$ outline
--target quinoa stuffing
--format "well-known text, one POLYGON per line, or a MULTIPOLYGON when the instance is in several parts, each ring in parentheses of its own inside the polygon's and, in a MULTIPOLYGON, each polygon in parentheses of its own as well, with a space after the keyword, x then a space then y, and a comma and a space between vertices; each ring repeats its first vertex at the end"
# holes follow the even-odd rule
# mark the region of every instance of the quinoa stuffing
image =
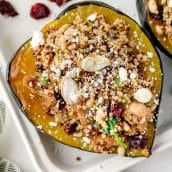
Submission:
POLYGON ((151 19, 154 20, 158 21, 158 23, 156 23, 155 30, 157 34, 162 36, 164 37, 164 41, 172 41, 172 0, 145 0, 147 7, 148 13, 151 19))
MULTIPOLYGON (((147 146, 148 138, 145 134, 148 128, 148 124, 153 122, 154 112, 157 106, 157 101, 158 94, 153 87, 154 79, 146 75, 145 69, 148 65, 148 58, 153 58, 153 53, 142 51, 129 35, 130 27, 125 21, 117 18, 111 24, 106 21, 104 16, 94 12, 85 19, 78 14, 75 19, 71 24, 66 24, 59 28, 45 33, 39 32, 35 32, 31 41, 31 45, 34 51, 34 56, 36 60, 35 64, 36 68, 34 75, 26 75, 24 78, 24 83, 32 92, 37 94, 46 100, 41 104, 47 115, 54 116, 56 120, 51 122, 51 125, 55 126, 58 124, 64 125, 64 131, 69 135, 73 134, 76 139, 81 137, 85 146, 90 145, 94 151, 104 153, 112 153, 116 148, 119 155, 124 156, 127 148, 142 149, 148 154, 147 146)), ((150 71, 155 72, 154 67, 150 71)))

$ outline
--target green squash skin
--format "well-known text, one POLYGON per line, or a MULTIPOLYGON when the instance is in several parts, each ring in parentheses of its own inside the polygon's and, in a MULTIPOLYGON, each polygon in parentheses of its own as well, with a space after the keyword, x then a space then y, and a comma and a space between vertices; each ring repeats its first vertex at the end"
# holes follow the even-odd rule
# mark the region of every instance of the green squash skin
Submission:
POLYGON ((149 23, 149 17, 147 15, 146 9, 145 5, 144 0, 137 0, 136 3, 137 9, 139 16, 139 17, 141 24, 143 27, 145 31, 150 38, 153 43, 158 46, 161 51, 169 57, 172 58, 172 44, 171 47, 169 43, 168 45, 163 41, 162 40, 163 38, 156 33, 155 32, 153 27, 154 25, 151 26, 149 23))
MULTIPOLYGON (((25 115, 38 130, 42 132, 46 135, 52 138, 57 141, 69 146, 81 149, 87 151, 96 153, 91 149, 89 147, 83 148, 80 146, 73 144, 64 142, 64 141, 54 137, 49 134, 48 134, 47 130, 43 128, 43 130, 38 129, 36 126, 40 125, 34 121, 34 120, 30 118, 22 103, 13 86, 10 77, 12 69, 11 71, 11 69, 13 66, 13 62, 15 61, 15 57, 16 57, 19 52, 20 54, 21 48, 22 48, 28 44, 30 40, 28 40, 21 46, 14 56, 8 67, 7 72, 7 80, 12 93, 16 99, 18 106, 25 115)), ((57 19, 61 18, 65 13, 77 8, 78 6, 89 5, 95 5, 107 8, 114 11, 115 12, 119 15, 129 18, 128 16, 108 5, 101 2, 92 2, 88 1, 90 2, 85 2, 77 3, 66 8, 63 12, 58 15, 57 19)), ((149 124, 150 125, 149 127, 151 132, 147 133, 151 139, 150 138, 148 149, 150 152, 150 154, 146 156, 148 156, 151 154, 151 150, 155 134, 156 123, 156 119, 154 122, 149 124)), ((133 149, 131 150, 127 149, 126 152, 126 156, 136 157, 145 156, 142 152, 142 150, 137 149, 133 149), (131 154, 127 154, 132 151, 133 153, 131 154)), ((160 59, 157 52, 155 48, 153 48, 153 45, 151 45, 159 61, 160 68, 162 74, 162 67, 160 59)), ((162 75, 159 92, 160 97, 161 99, 161 94, 163 77, 162 75)), ((131 22, 134 22, 138 27, 138 25, 134 20, 130 18, 131 22)), ((155 114, 159 113, 158 112, 158 108, 160 107, 157 107, 155 114)), ((44 30, 46 26, 45 26, 43 30, 44 30)), ((112 153, 116 153, 116 151, 112 153)), ((70 136, 65 135, 68 137, 70 136)), ((145 36, 146 38, 146 35, 145 36)))

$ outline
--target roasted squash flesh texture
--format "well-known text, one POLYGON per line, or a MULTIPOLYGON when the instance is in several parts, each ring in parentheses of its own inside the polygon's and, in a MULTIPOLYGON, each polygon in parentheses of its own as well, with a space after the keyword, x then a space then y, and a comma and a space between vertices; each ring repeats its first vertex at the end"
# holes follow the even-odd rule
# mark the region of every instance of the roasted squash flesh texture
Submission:
MULTIPOLYGON (((61 142, 67 145, 78 148, 88 151, 93 152, 97 152, 88 144, 84 145, 82 137, 76 139, 73 134, 69 135, 64 131, 64 126, 58 125, 48 125, 53 121, 55 117, 50 115, 47 115, 45 111, 42 107, 42 103, 46 101, 44 98, 37 94, 37 92, 32 92, 29 88, 25 86, 23 80, 26 75, 34 76, 36 71, 35 62, 35 58, 33 55, 33 49, 30 44, 30 39, 22 46, 16 54, 11 63, 9 73, 9 82, 12 89, 17 97, 19 98, 28 118, 32 121, 34 125, 41 129, 47 134, 56 140, 61 142)), ((153 87, 156 92, 158 99, 161 93, 162 75, 161 66, 159 58, 154 48, 147 37, 136 23, 128 17, 118 12, 103 6, 95 5, 89 5, 77 6, 77 7, 69 11, 63 16, 56 20, 52 21, 43 27, 42 31, 44 34, 53 30, 57 30, 62 26, 66 24, 70 24, 74 20, 76 15, 79 15, 85 19, 83 20, 87 20, 87 17, 96 12, 97 15, 103 15, 107 23, 113 23, 116 18, 121 19, 127 23, 130 27, 129 34, 129 38, 136 42, 139 42, 140 48, 143 52, 151 52, 154 56, 148 59, 148 64, 144 68, 149 68, 153 64, 154 68, 154 72, 148 71, 150 70, 145 71, 145 75, 150 77, 156 78, 153 83, 153 87), (137 37, 133 36, 137 31, 137 37)), ((146 153, 144 149, 138 149, 127 147, 125 149, 125 155, 130 156, 148 156, 150 155, 155 133, 155 125, 154 121, 148 123, 147 132, 146 130, 145 135, 148 139, 148 142, 146 146, 146 153)), ((116 153, 118 147, 113 149, 112 153, 116 153)), ((155 116, 156 111, 155 109, 154 114, 155 116)))

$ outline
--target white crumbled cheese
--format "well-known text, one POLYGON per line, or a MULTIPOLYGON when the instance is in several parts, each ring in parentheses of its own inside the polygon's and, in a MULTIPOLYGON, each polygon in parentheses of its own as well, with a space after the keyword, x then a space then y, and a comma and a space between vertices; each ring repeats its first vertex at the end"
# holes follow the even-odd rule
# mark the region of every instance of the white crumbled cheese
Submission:
POLYGON ((97 37, 98 44, 99 43, 103 40, 102 39, 101 37, 97 37))
POLYGON ((103 97, 99 97, 98 100, 98 104, 102 104, 103 102, 103 97))
POLYGON ((83 142, 87 144, 90 144, 90 139, 87 137, 83 137, 83 142))
POLYGON ((57 77, 61 75, 61 71, 58 67, 57 69, 55 65, 53 62, 50 66, 50 70, 55 73, 57 77))
POLYGON ((58 86, 57 84, 54 89, 56 93, 57 92, 58 92, 59 87, 58 86))
POLYGON ((119 66, 119 62, 117 60, 113 62, 112 65, 114 67, 118 67, 119 66))
POLYGON ((152 92, 147 88, 141 88, 139 89, 135 92, 134 97, 138 102, 144 103, 148 103, 152 98, 152 92))
POLYGON ((159 99, 154 99, 154 103, 157 105, 159 105, 159 99))
POLYGON ((57 108, 59 108, 59 102, 57 102, 55 106, 57 108))
POLYGON ((32 100, 35 96, 34 95, 30 93, 29 95, 32 100))
POLYGON ((103 79, 98 79, 97 82, 101 84, 103 83, 103 79))
POLYGON ((84 58, 83 54, 80 54, 79 56, 82 60, 84 58))
POLYGON ((91 130, 92 129, 92 125, 88 125, 87 128, 91 130))
POLYGON ((86 85, 82 87, 82 91, 85 92, 87 91, 88 87, 86 85))
POLYGON ((119 74, 120 81, 126 81, 128 78, 128 74, 126 69, 122 67, 120 67, 118 72, 119 74))
POLYGON ((81 94, 78 94, 71 90, 70 94, 70 98, 72 101, 72 102, 76 103, 80 95, 81 94))
POLYGON ((33 82, 29 82, 29 87, 33 87, 33 82))
POLYGON ((72 42, 74 43, 78 43, 79 41, 79 37, 77 37, 73 39, 72 42))
POLYGON ((156 71, 155 68, 151 67, 150 68, 150 72, 154 73, 156 71))
POLYGON ((72 64, 74 62, 71 60, 63 60, 60 65, 60 67, 62 70, 66 68, 65 67, 72 64))
POLYGON ((90 50, 92 51, 94 48, 95 47, 91 44, 89 47, 90 50))
POLYGON ((88 98, 89 96, 89 94, 87 93, 85 93, 83 94, 84 98, 88 98))
POLYGON ((37 87, 41 87, 41 83, 39 82, 36 83, 37 87))
POLYGON ((92 81, 94 82, 94 86, 97 87, 98 87, 99 83, 98 85, 98 82, 96 82, 92 81))
POLYGON ((39 129, 42 129, 42 125, 40 125, 36 127, 39 129))
POLYGON ((96 20, 97 14, 95 13, 92 14, 87 17, 87 20, 92 21, 92 22, 96 20))
POLYGON ((42 73, 42 77, 47 78, 48 78, 48 72, 44 70, 42 73))
POLYGON ((51 121, 53 122, 49 122, 49 125, 53 127, 56 127, 57 126, 57 122, 51 121))
POLYGON ((172 7, 172 0, 168 0, 168 7, 172 7))
POLYGON ((67 71, 66 76, 68 77, 72 77, 79 76, 81 70, 79 69, 81 68, 74 68, 70 71, 67 71))
POLYGON ((82 133, 80 132, 78 133, 74 133, 74 137, 79 137, 77 138, 82 137, 82 133))
POLYGON ((133 72, 130 74, 130 78, 133 79, 135 79, 137 76, 137 74, 133 72))
POLYGON ((114 54, 117 55, 118 55, 118 51, 114 51, 114 54))
POLYGON ((148 59, 149 58, 153 58, 153 56, 154 56, 152 52, 147 52, 148 59))
POLYGON ((43 45, 45 41, 43 37, 43 33, 40 31, 34 31, 33 34, 31 42, 31 47, 34 49, 38 47, 39 45, 43 45))

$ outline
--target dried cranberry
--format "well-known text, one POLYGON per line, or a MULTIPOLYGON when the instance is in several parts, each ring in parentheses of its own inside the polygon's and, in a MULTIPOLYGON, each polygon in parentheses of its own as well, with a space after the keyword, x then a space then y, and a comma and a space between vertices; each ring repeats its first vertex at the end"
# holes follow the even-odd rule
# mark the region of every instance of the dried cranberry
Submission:
POLYGON ((114 118, 115 117, 120 117, 122 114, 124 110, 124 107, 120 104, 113 104, 115 105, 111 105, 111 109, 110 110, 114 118))
POLYGON ((144 69, 143 64, 139 64, 137 68, 138 70, 139 77, 140 79, 144 79, 145 77, 144 69))
POLYGON ((65 101, 62 99, 60 99, 59 104, 59 110, 63 110, 66 105, 65 101))
POLYGON ((0 3, 0 12, 2 15, 7 14, 9 16, 13 17, 19 14, 17 12, 11 4, 10 2, 3 0, 1 0, 0 3))
POLYGON ((137 50, 131 50, 133 51, 129 51, 128 54, 129 56, 135 58, 137 56, 138 52, 137 50))
POLYGON ((69 0, 49 0, 52 2, 56 2, 57 5, 60 6, 67 2, 71 1, 69 0))
POLYGON ((130 148, 140 149, 144 149, 146 147, 148 140, 148 138, 144 135, 134 135, 132 136, 128 136, 127 138, 129 145, 130 148))
POLYGON ((56 4, 59 6, 61 6, 64 2, 64 0, 56 0, 56 4))
POLYGON ((34 4, 31 8, 30 12, 30 16, 35 19, 41 19, 49 16, 50 12, 50 11, 48 7, 41 3, 38 3, 34 4))
POLYGON ((58 92, 54 92, 54 95, 57 101, 58 100, 62 97, 61 96, 58 92))
POLYGON ((59 103, 59 110, 63 110, 66 105, 66 104, 62 96, 60 96, 62 95, 56 92, 54 92, 54 95, 56 99, 59 103))
POLYGON ((47 115, 49 116, 53 116, 55 115, 51 113, 51 109, 48 109, 46 112, 47 115))
POLYGON ((64 128, 64 131, 69 135, 73 134, 76 130, 77 124, 78 123, 72 123, 74 124, 68 123, 67 123, 64 128))
POLYGON ((37 65, 36 63, 36 70, 39 71, 43 71, 44 68, 42 64, 38 63, 37 65))

